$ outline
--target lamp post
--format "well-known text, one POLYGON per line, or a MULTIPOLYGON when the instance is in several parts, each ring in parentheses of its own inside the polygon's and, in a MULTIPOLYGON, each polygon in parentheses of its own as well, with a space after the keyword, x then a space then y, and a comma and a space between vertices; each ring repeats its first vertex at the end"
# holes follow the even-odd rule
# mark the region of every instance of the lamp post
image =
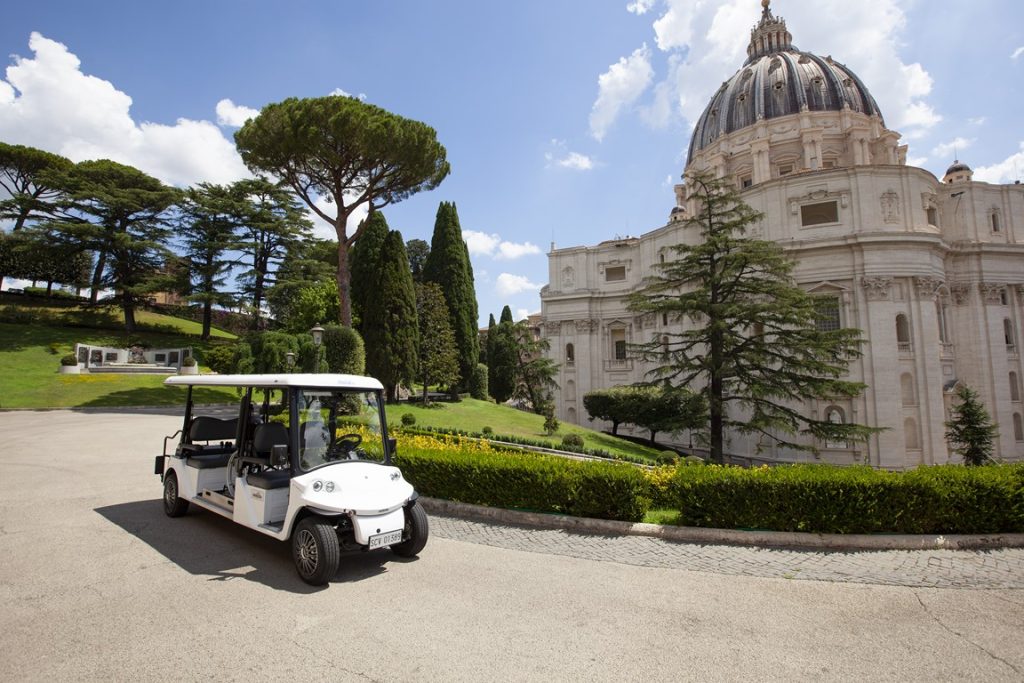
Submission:
POLYGON ((324 330, 318 322, 310 331, 312 338, 315 352, 314 373, 319 373, 319 350, 323 340, 323 334, 324 330))
POLYGON ((287 372, 292 373, 295 365, 296 358, 296 354, 290 351, 285 354, 286 358, 287 372))

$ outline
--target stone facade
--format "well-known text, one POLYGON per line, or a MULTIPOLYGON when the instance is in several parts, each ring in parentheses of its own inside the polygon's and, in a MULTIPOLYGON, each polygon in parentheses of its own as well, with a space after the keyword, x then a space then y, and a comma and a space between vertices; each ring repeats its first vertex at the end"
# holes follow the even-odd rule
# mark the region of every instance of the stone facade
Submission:
MULTIPOLYGON (((875 111, 857 112, 846 106, 838 110, 810 110, 762 119, 716 137, 704 135, 707 145, 692 145, 686 172, 708 172, 735 182, 745 202, 764 214, 752 236, 777 241, 798 262, 793 276, 808 292, 837 299, 841 325, 862 330, 865 355, 851 363, 849 377, 869 386, 862 396, 852 401, 816 402, 803 406, 807 414, 885 428, 864 445, 820 443, 822 461, 865 464, 894 469, 954 461, 943 438, 955 385, 961 381, 978 390, 1001 433, 995 451, 1006 459, 1024 459, 1021 341, 1024 312, 1024 186, 974 182, 969 167, 957 161, 941 181, 926 170, 905 165, 906 149, 875 111)), ((581 398, 587 391, 641 381, 650 366, 630 357, 627 344, 650 341, 690 323, 650 314, 639 316, 627 310, 625 296, 639 289, 656 264, 674 258, 671 247, 700 237, 683 223, 696 207, 681 183, 667 223, 639 237, 611 240, 592 246, 553 249, 549 254, 549 284, 542 289, 542 332, 551 341, 550 355, 560 366, 557 418, 574 423, 588 422, 581 398)), ((760 457, 781 461, 813 461, 816 456, 757 443, 734 433, 726 450, 743 456, 763 447, 760 457)), ((762 60, 785 59, 789 45, 755 56, 762 60)))

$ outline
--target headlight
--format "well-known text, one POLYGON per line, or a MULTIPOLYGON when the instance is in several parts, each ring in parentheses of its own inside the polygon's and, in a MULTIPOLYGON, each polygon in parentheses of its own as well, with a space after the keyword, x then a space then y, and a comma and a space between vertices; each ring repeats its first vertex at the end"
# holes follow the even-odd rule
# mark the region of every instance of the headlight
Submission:
POLYGON ((331 493, 335 490, 335 486, 334 482, 330 481, 328 481, 327 483, 326 481, 324 488, 327 493, 331 493))
POLYGON ((312 488, 314 492, 319 492, 322 490, 323 486, 323 482, 319 480, 317 480, 313 482, 312 488))

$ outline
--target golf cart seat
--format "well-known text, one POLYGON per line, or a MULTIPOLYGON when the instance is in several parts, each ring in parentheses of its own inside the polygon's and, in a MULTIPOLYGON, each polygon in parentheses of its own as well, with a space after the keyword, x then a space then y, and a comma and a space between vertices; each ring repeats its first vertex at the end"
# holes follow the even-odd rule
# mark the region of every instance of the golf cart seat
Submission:
MULTIPOLYGON (((288 429, 282 423, 270 422, 256 426, 253 437, 253 454, 260 464, 269 465, 272 448, 279 445, 288 445, 289 441, 288 429)), ((266 469, 259 472, 250 472, 246 477, 247 484, 262 489, 273 489, 287 487, 292 475, 289 470, 266 469)))
POLYGON ((237 419, 224 420, 209 416, 197 416, 192 421, 189 430, 189 443, 181 445, 181 450, 187 457, 187 465, 201 469, 222 467, 226 466, 230 455, 235 449, 234 442, 237 435, 237 419))

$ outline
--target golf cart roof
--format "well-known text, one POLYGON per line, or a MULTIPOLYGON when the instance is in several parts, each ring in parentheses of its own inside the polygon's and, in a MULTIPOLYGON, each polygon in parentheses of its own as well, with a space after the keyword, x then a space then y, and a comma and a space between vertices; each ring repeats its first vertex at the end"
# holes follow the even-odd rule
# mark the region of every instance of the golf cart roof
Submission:
POLYGON ((210 375, 180 375, 168 377, 163 384, 174 386, 219 386, 271 388, 292 387, 331 390, 337 389, 358 390, 383 390, 383 386, 376 378, 344 374, 228 374, 222 375, 212 374, 210 375))

